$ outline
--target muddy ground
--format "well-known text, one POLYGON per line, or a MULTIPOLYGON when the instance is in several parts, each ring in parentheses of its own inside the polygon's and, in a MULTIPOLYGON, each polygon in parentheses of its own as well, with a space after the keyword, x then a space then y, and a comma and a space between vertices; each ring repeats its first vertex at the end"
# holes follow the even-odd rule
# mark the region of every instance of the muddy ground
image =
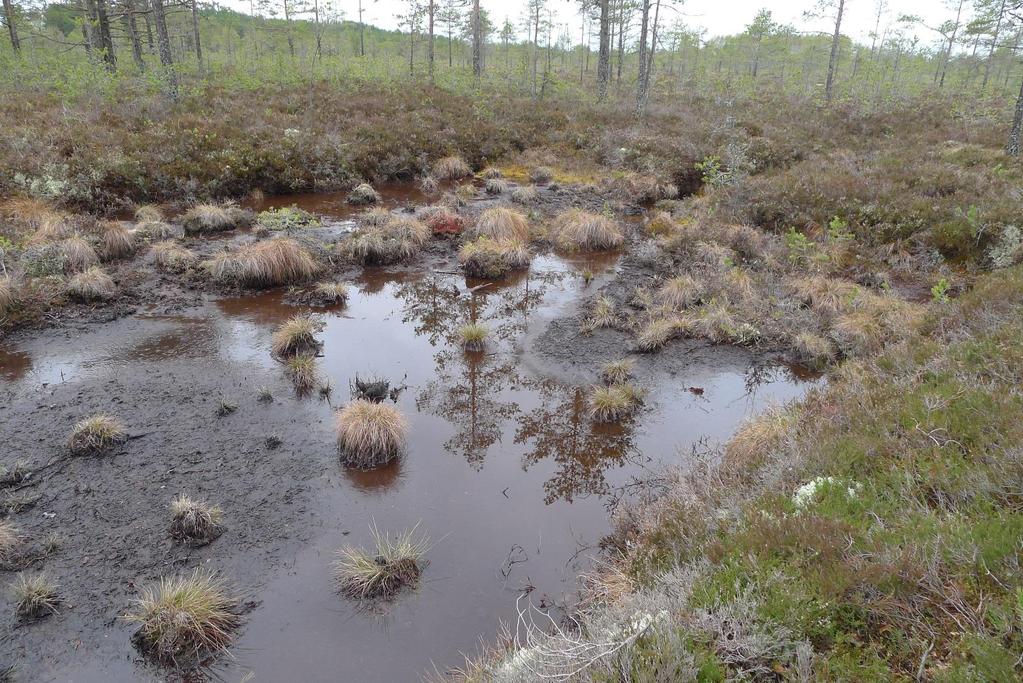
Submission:
MULTIPOLYGON (((28 479, 0 491, 5 514, 28 540, 10 569, 44 570, 61 584, 59 613, 31 623, 16 620, 9 590, 0 599, 0 667, 15 664, 21 681, 161 680, 174 675, 146 663, 130 645, 132 626, 121 619, 142 588, 158 578, 202 565, 219 571, 245 600, 246 621, 233 656, 211 663, 208 673, 226 680, 403 681, 459 663, 459 652, 473 652, 477 638, 493 639, 500 620, 511 620, 519 594, 545 606, 568 606, 607 526, 607 506, 624 488, 687 456, 696 445, 723 441, 742 420, 768 403, 799 398, 816 383, 764 354, 680 339, 658 354, 637 355, 636 383, 648 391, 647 404, 636 419, 622 426, 594 427, 585 415, 585 393, 603 362, 629 355, 630 336, 616 330, 578 333, 585 306, 600 288, 623 288, 641 272, 619 254, 566 258, 542 254, 527 273, 482 290, 458 275, 452 244, 439 239, 411 266, 385 269, 336 266, 334 276, 355 288, 348 307, 319 311, 327 323, 321 370, 334 389, 330 397, 298 397, 268 352, 272 328, 305 307, 289 305, 288 292, 238 293, 158 274, 140 258, 113 271, 124 294, 112 308, 75 307, 46 321, 50 328, 19 331, 0 345, 0 422, 5 440, 4 464, 32 471, 28 479), (356 606, 335 594, 328 568, 334 549, 347 542, 366 543, 370 524, 396 530, 418 523, 435 542, 423 588, 386 605, 356 606), (339 466, 331 419, 356 373, 376 374, 406 386, 397 404, 412 420, 410 448, 403 461, 373 473, 348 472, 339 466), (171 540, 167 505, 179 492, 208 499, 224 508, 227 531, 211 544, 196 548, 171 540), (97 412, 116 414, 126 423, 132 439, 106 457, 70 458, 63 447, 73 423, 97 412), (469 356, 456 347, 454 330, 470 316, 488 322, 495 340, 485 355, 469 356), (273 403, 256 401, 260 386, 270 387, 273 403), (238 408, 219 417, 221 402, 238 408), (586 284, 581 271, 596 273, 586 284)), ((206 255, 248 235, 230 234, 189 244, 206 255)), ((597 202, 551 191, 542 195, 544 208, 597 202)), ((334 215, 324 230, 344 230, 346 217, 334 215)))

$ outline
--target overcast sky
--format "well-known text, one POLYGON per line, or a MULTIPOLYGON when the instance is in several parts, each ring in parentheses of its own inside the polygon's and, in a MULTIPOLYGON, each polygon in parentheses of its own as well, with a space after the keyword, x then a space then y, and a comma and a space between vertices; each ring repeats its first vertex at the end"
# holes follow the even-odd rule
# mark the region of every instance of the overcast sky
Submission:
MULTIPOLYGON (((667 12, 669 19, 664 23, 671 23, 671 16, 680 13, 689 26, 707 28, 707 37, 734 34, 742 31, 761 7, 772 11, 775 22, 790 24, 803 31, 828 30, 827 20, 807 20, 802 13, 816 4, 816 0, 687 0, 677 4, 681 10, 667 12)), ((948 18, 954 18, 954 11, 947 8, 943 0, 887 0, 887 21, 893 21, 901 14, 912 14, 923 16, 928 24, 936 25, 948 18)), ((846 10, 842 33, 866 42, 875 25, 878 0, 846 0, 846 10)), ((407 0, 363 0, 364 20, 368 23, 390 29, 397 28, 396 15, 406 10, 407 0)), ((519 26, 526 0, 481 0, 481 4, 490 12, 496 24, 500 25, 506 17, 519 26)), ((555 12, 555 20, 560 25, 569 24, 572 36, 578 36, 581 21, 576 0, 549 0, 549 5, 555 12)), ((334 0, 344 13, 346 19, 357 20, 358 0, 334 0)), ((221 3, 240 11, 248 11, 249 0, 221 0, 221 3)), ((921 28, 919 32, 921 39, 928 40, 934 35, 921 28)), ((882 30, 886 20, 882 18, 882 30)))

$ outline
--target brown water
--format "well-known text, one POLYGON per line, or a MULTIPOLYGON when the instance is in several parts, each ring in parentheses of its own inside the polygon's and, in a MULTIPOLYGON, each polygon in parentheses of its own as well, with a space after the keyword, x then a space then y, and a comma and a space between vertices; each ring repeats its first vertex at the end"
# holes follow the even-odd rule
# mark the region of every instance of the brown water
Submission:
MULTIPOLYGON (((581 573, 589 568, 599 539, 608 532, 607 503, 626 484, 655 473, 664 463, 683 463, 696 445, 726 439, 743 419, 770 404, 800 397, 817 381, 735 349, 694 351, 681 374, 645 373, 638 382, 649 392, 643 412, 625 425, 592 425, 586 414, 586 388, 596 375, 597 360, 566 368, 547 361, 530 348, 538 333, 588 291, 579 272, 606 273, 617 266, 615 256, 536 259, 530 271, 506 282, 469 292, 477 283, 446 274, 392 274, 371 268, 355 281, 346 307, 319 313, 325 324, 319 370, 334 386, 333 406, 342 402, 355 375, 377 375, 408 386, 397 402, 410 421, 410 444, 404 460, 372 473, 344 471, 326 446, 323 455, 329 476, 311 482, 312 539, 264 580, 231 659, 217 663, 216 674, 230 681, 413 681, 429 670, 460 664, 460 653, 473 651, 479 638, 494 638, 501 620, 513 620, 516 596, 528 589, 534 602, 571 604, 581 573), (386 532, 417 525, 434 540, 421 588, 368 612, 335 593, 329 566, 339 545, 369 543, 371 524, 386 532), (456 328, 473 319, 490 327, 491 343, 485 354, 465 354, 456 344, 456 328)), ((212 306, 179 316, 133 318, 109 324, 106 344, 82 343, 73 339, 0 351, 0 388, 29 395, 41 383, 83 380, 184 357, 248 367, 253 387, 280 378, 281 369, 267 351, 274 327, 298 311, 277 293, 213 301, 212 306)), ((153 676, 152 670, 136 663, 128 626, 111 623, 109 637, 119 643, 120 657, 82 655, 75 667, 50 680, 137 680, 153 676)), ((304 406, 304 428, 325 444, 332 444, 332 406, 315 398, 278 397, 304 406)))

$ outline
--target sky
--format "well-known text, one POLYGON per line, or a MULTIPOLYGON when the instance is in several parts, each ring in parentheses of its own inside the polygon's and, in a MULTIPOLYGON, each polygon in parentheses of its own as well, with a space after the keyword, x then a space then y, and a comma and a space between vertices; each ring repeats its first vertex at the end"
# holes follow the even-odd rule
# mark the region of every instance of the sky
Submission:
MULTIPOLYGON (((681 9, 666 12, 669 23, 680 14, 688 26, 707 28, 707 38, 742 32, 760 8, 771 10, 775 22, 794 25, 800 31, 830 31, 827 19, 804 19, 803 12, 813 8, 818 0, 686 0, 682 3, 674 2, 681 9)), ((937 25, 946 19, 954 17, 954 11, 947 9, 943 0, 887 0, 886 20, 893 21, 900 15, 911 14, 924 17, 926 24, 937 25)), ((843 22, 843 34, 868 43, 869 33, 874 30, 878 0, 846 0, 846 10, 843 22)), ((389 30, 399 27, 396 16, 406 10, 408 0, 362 0, 364 21, 389 30)), ((496 25, 501 25, 506 17, 516 25, 520 25, 526 0, 481 0, 481 5, 489 11, 496 25)), ((579 4, 574 0, 547 0, 555 13, 555 22, 560 26, 567 24, 571 35, 578 36, 581 20, 577 10, 579 4)), ((334 0, 348 20, 357 20, 358 0, 334 0)), ((248 11, 249 0, 221 0, 222 4, 240 11, 248 11)), ((920 38, 926 39, 931 35, 924 29, 919 29, 920 38)))

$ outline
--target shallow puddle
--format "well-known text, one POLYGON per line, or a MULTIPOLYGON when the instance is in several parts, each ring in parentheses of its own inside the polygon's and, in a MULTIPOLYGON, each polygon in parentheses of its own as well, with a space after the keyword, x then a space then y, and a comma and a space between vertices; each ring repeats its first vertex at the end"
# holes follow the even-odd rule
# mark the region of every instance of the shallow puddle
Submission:
MULTIPOLYGON (((534 370, 549 365, 535 356, 528 340, 589 291, 583 272, 599 277, 617 266, 614 257, 538 258, 529 271, 498 285, 484 286, 449 273, 393 274, 371 268, 354 281, 347 306, 314 312, 325 322, 319 372, 334 387, 330 402, 282 395, 277 401, 300 401, 308 420, 307 429, 325 443, 332 443, 332 413, 347 397, 354 376, 377 376, 406 387, 396 402, 410 420, 409 449, 403 460, 375 472, 351 472, 331 461, 328 477, 311 481, 310 501, 320 526, 310 534, 312 540, 251 596, 256 602, 233 654, 215 667, 225 680, 285 681, 412 681, 429 671, 460 664, 460 652, 473 652, 479 638, 493 639, 501 620, 514 621, 516 597, 525 590, 536 604, 570 604, 581 572, 590 568, 596 545, 608 531, 607 503, 629 483, 654 475, 664 463, 684 463, 694 448, 726 439, 743 419, 770 404, 800 397, 817 381, 739 350, 696 348, 683 373, 649 375, 639 382, 648 392, 643 410, 628 424, 594 426, 587 417, 586 390, 598 367, 595 360, 588 378, 534 370), (418 525, 433 541, 421 588, 365 610, 336 594, 329 567, 338 546, 369 544, 371 524, 386 532, 418 525), (456 330, 470 320, 484 323, 492 332, 487 352, 469 355, 458 348, 456 330)), ((43 383, 70 382, 179 358, 235 363, 248 368, 253 388, 279 378, 283 370, 267 351, 273 327, 304 309, 284 304, 282 292, 215 301, 208 307, 176 317, 135 317, 65 339, 44 338, 0 353, 0 387, 29 395, 43 383)), ((103 680, 123 676, 133 655, 123 624, 110 632, 123 641, 122 658, 99 660, 82 651, 73 680, 103 680)))

